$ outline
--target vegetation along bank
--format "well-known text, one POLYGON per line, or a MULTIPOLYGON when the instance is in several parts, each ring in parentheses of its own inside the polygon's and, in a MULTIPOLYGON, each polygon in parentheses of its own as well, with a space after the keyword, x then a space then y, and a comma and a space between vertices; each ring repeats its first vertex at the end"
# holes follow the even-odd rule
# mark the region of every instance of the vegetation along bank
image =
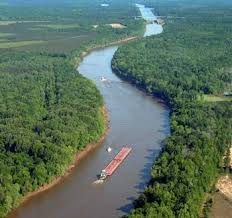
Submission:
POLYGON ((101 16, 98 16, 99 9, 98 1, 81 1, 75 6, 57 7, 57 8, 41 5, 38 10, 32 5, 1 6, 0 25, 0 110, 0 217, 5 217, 7 213, 16 207, 27 197, 44 190, 56 183, 67 171, 74 162, 77 154, 83 154, 83 150, 87 151, 101 139, 106 127, 102 110, 104 102, 94 83, 80 75, 76 70, 76 64, 80 61, 82 53, 98 46, 103 46, 109 43, 127 38, 141 36, 145 27, 142 21, 137 21, 133 19, 137 12, 135 7, 122 6, 120 1, 112 6, 108 11, 104 11, 101 16), (122 23, 126 28, 116 29, 107 25, 116 21, 122 23), (41 43, 27 43, 37 41, 41 43), (93 25, 99 25, 95 29, 93 25))
POLYGON ((151 179, 146 189, 134 203, 135 209, 127 216, 132 218, 151 217, 161 218, 166 217, 175 217, 184 218, 207 216, 207 208, 201 209, 207 192, 211 192, 217 179, 220 170, 222 157, 230 146, 232 137, 232 104, 230 95, 224 102, 223 92, 231 91, 232 73, 232 17, 231 8, 217 4, 204 7, 203 3, 191 3, 196 5, 187 4, 174 8, 169 8, 168 12, 162 11, 162 3, 159 10, 167 16, 165 30, 161 35, 144 39, 121 46, 115 55, 112 64, 114 71, 122 78, 144 89, 149 93, 160 97, 165 100, 171 109, 171 136, 167 138, 161 154, 154 164, 151 173, 151 179), (221 101, 205 100, 208 95, 214 95, 221 96, 221 101))

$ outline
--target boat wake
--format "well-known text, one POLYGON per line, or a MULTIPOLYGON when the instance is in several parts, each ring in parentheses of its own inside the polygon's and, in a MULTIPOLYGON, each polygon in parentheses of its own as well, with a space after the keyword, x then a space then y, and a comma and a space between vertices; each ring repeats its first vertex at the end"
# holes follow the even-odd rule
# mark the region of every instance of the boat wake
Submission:
POLYGON ((93 182, 92 185, 94 185, 103 184, 104 182, 104 180, 97 180, 93 182))

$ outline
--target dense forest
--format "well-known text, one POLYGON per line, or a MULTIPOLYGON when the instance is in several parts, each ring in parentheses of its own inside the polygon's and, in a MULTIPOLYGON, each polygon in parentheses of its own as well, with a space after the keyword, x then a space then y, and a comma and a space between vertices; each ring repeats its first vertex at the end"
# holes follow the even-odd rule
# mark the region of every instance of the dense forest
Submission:
POLYGON ((0 203, 0 217, 3 217, 12 208, 17 206, 22 196, 49 182, 57 176, 62 175, 67 167, 74 159, 74 154, 88 143, 98 140, 104 131, 104 120, 102 112, 103 100, 99 92, 93 83, 79 75, 72 66, 62 57, 58 57, 46 55, 14 53, 7 55, 5 53, 0 55, 0 117, 1 121, 0 126, 0 203))
POLYGON ((10 5, 0 4, 0 129, 0 217, 4 217, 9 211, 18 206, 24 196, 29 192, 36 190, 43 185, 50 182, 58 176, 63 175, 65 171, 74 160, 75 154, 82 149, 89 143, 96 142, 102 135, 105 129, 103 113, 102 111, 104 102, 94 83, 80 75, 76 70, 76 65, 80 59, 81 53, 98 45, 104 45, 110 42, 133 36, 142 36, 144 28, 144 21, 135 21, 134 17, 137 13, 136 8, 120 1, 116 1, 107 9, 101 8, 99 0, 91 1, 85 1, 75 2, 75 6, 61 4, 51 1, 48 5, 41 4, 37 7, 28 1, 24 4, 20 1, 9 1, 10 5), (114 22, 122 24, 126 28, 116 29, 112 28, 109 24, 114 22), (33 43, 38 41, 38 45, 33 43), (97 25, 96 29, 93 25, 97 25))
MULTIPOLYGON (((98 140, 104 131, 104 120, 102 112, 103 100, 94 83, 84 78, 74 68, 79 60, 82 52, 100 45, 105 45, 113 41, 133 36, 141 36, 144 30, 144 21, 134 19, 138 12, 131 1, 111 1, 109 8, 102 8, 99 0, 87 1, 69 1, 65 5, 60 1, 39 1, 7 0, 0 3, 0 162, 0 218, 4 216, 19 204, 23 196, 62 175, 74 158, 75 154, 87 144, 98 140), (108 24, 115 22, 121 24, 126 28, 114 29, 108 24)), ((154 5, 154 0, 147 0, 149 6, 160 9, 156 12, 167 16, 164 34, 131 43, 120 48, 113 61, 113 67, 117 74, 143 88, 148 92, 166 99, 172 110, 171 126, 173 135, 168 138, 161 154, 154 164, 150 185, 135 203, 136 208, 129 217, 197 217, 206 192, 210 191, 216 178, 221 157, 225 152, 231 141, 231 102, 205 102, 201 97, 206 94, 221 94, 231 88, 231 70, 232 54, 231 33, 231 9, 223 7, 182 8, 183 0, 177 4, 173 1, 154 5)))
POLYGON ((163 98, 169 105, 171 109, 171 136, 167 138, 160 156, 156 159, 151 172, 151 179, 146 189, 134 203, 135 209, 127 216, 132 218, 151 217, 159 218, 168 217, 188 218, 192 217, 207 216, 207 210, 202 210, 202 205, 205 200, 205 193, 210 192, 215 184, 220 168, 222 158, 232 141, 232 101, 208 102, 203 100, 200 96, 211 94, 222 96, 225 91, 231 91, 232 73, 232 14, 231 7, 225 7, 216 4, 209 6, 196 6, 188 5, 170 10, 170 15, 166 20, 165 31, 161 35, 140 40, 121 46, 115 55, 112 64, 114 71, 121 77, 142 88, 149 93, 163 98))

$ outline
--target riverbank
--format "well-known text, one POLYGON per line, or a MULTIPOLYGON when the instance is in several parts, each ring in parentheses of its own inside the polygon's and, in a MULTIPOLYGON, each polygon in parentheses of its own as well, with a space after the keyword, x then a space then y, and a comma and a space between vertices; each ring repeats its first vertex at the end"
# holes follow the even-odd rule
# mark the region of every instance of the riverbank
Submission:
POLYGON ((216 186, 219 191, 226 197, 231 201, 232 201, 232 177, 228 175, 224 175, 226 176, 221 176, 216 186))
MULTIPOLYGON (((80 161, 86 157, 89 153, 95 149, 101 144, 103 143, 109 131, 109 117, 108 112, 105 106, 102 108, 102 112, 104 117, 104 121, 105 129, 103 134, 99 141, 95 143, 91 143, 87 145, 86 145, 84 149, 80 151, 78 151, 74 158, 74 162, 69 165, 68 167, 65 171, 63 175, 56 177, 53 179, 48 183, 40 187, 36 190, 28 193, 24 196, 22 198, 19 202, 19 205, 15 208, 14 208, 8 213, 6 217, 11 217, 11 216, 18 207, 24 204, 30 200, 31 198, 44 192, 47 191, 52 188, 59 184, 67 177, 73 172, 73 170, 77 168, 80 161)), ((74 64, 75 68, 79 65, 83 58, 93 51, 99 49, 104 48, 115 45, 121 44, 138 39, 140 37, 138 36, 133 36, 126 38, 107 43, 98 45, 90 48, 83 48, 80 52, 80 54, 74 54, 73 58, 72 55, 69 60, 72 63, 73 60, 75 60, 74 64)))
MULTIPOLYGON (((22 198, 21 204, 25 203, 27 201, 32 197, 45 191, 46 191, 51 188, 58 184, 65 178, 70 175, 71 172, 77 167, 78 167, 78 163, 85 157, 93 150, 101 144, 102 144, 106 137, 109 131, 109 115, 106 107, 104 106, 102 109, 102 111, 104 118, 105 129, 103 134, 99 141, 95 143, 91 143, 85 146, 85 148, 77 153, 74 159, 74 163, 71 164, 67 169, 63 175, 57 177, 49 183, 32 192, 28 193, 27 195, 22 198)), ((112 42, 105 45, 100 45, 85 51, 86 52, 82 52, 81 57, 80 55, 81 60, 91 52, 94 50, 123 43, 137 39, 139 37, 129 37, 124 39, 112 42)))
MULTIPOLYGON (((216 185, 216 188, 227 198, 232 202, 232 177, 229 173, 229 175, 224 175, 220 176, 220 177, 216 185)), ((229 155, 228 153, 229 159, 229 167, 231 171, 232 167, 232 146, 229 150, 229 155)))
POLYGON ((129 37, 122 39, 107 43, 103 44, 101 44, 91 47, 82 49, 79 54, 77 53, 72 54, 70 60, 71 58, 71 62, 75 65, 73 66, 77 67, 83 59, 85 57, 93 51, 99 49, 108 47, 116 45, 118 45, 126 43, 130 41, 133 41, 139 38, 139 36, 132 36, 130 37, 129 37))
MULTIPOLYGON (((152 178, 149 187, 134 204, 136 208, 128 217, 144 217, 148 216, 152 213, 156 215, 163 213, 164 208, 157 205, 166 205, 165 210, 169 215, 174 217, 178 216, 195 217, 199 215, 204 198, 205 193, 211 191, 213 185, 218 175, 218 167, 216 163, 220 161, 215 157, 221 157, 229 145, 227 143, 230 139, 230 123, 229 116, 231 107, 228 103, 217 105, 208 105, 200 104, 194 100, 199 91, 197 88, 188 86, 182 78, 186 76, 184 69, 186 65, 193 57, 189 58, 187 52, 182 54, 181 61, 177 62, 175 58, 178 52, 180 46, 192 54, 198 54, 201 46, 190 49, 189 44, 185 40, 173 41, 173 38, 178 38, 175 31, 170 31, 170 28, 176 28, 170 24, 167 31, 164 36, 159 38, 151 37, 119 48, 112 61, 113 68, 118 76, 125 80, 141 86, 152 94, 160 95, 167 102, 171 109, 171 134, 164 146, 163 151, 154 164, 151 172, 152 178), (173 70, 173 68, 166 64, 166 59, 178 70, 178 75, 173 70), (215 126, 214 130, 209 130, 208 126, 215 126), (156 48, 156 52, 154 54, 154 48, 156 48), (222 138, 216 136, 223 135, 222 138), (164 198, 164 196, 168 195, 168 198, 164 198), (207 124, 207 127, 201 124, 207 124)), ((187 37, 193 37, 188 33, 192 26, 187 26, 182 30, 182 34, 187 37)), ((196 77, 196 70, 188 70, 188 77, 196 77)), ((199 64, 207 65, 211 62, 209 60, 199 64)), ((211 75, 207 70, 206 74, 209 79, 211 75)), ((208 84, 209 87, 214 85, 212 80, 212 84, 208 84)), ((224 67, 219 62, 217 67, 219 66, 224 67)), ((195 59, 196 63, 201 59, 195 59)), ((210 51, 209 55, 214 55, 210 51)), ((199 80, 199 84, 204 80, 199 80)), ((199 40, 196 36, 196 41, 199 40)))
POLYGON ((130 37, 123 39, 108 43, 103 45, 99 45, 92 48, 85 50, 87 51, 82 52, 80 58, 81 56, 81 59, 88 55, 88 54, 94 50, 103 48, 112 46, 120 44, 126 43, 130 41, 132 41, 139 38, 140 37, 135 36, 134 37, 130 37))
MULTIPOLYGON (((73 163, 71 163, 64 173, 64 174, 55 178, 50 182, 44 185, 36 190, 32 192, 27 193, 22 199, 20 202, 19 206, 26 203, 28 201, 33 197, 46 191, 52 188, 57 185, 61 182, 72 173, 73 170, 77 168, 80 161, 84 158, 93 150, 103 143, 109 131, 109 115, 107 110, 105 106, 102 108, 102 112, 104 117, 104 121, 105 129, 103 134, 99 141, 95 143, 91 143, 85 146, 86 147, 82 150, 77 152, 73 163)), ((92 48, 87 49, 81 53, 79 57, 77 56, 78 59, 75 65, 76 67, 80 64, 81 60, 91 52, 97 49, 103 48, 111 46, 128 42, 136 39, 140 37, 136 36, 134 37, 130 37, 112 42, 103 45, 99 45, 92 48)), ((7 216, 7 217, 17 209, 19 207, 15 207, 7 216)))
MULTIPOLYGON (((80 151, 78 151, 74 158, 74 162, 69 165, 69 166, 64 173, 64 174, 55 178, 50 182, 44 185, 38 189, 32 192, 27 193, 22 199, 19 205, 19 206, 25 203, 31 199, 31 198, 48 190, 59 184, 61 182, 71 174, 73 170, 77 168, 81 160, 85 158, 89 153, 95 149, 104 142, 105 139, 108 134, 109 130, 109 115, 106 107, 104 105, 101 110, 103 114, 105 127, 103 134, 100 139, 96 142, 91 143, 87 145, 86 145, 84 149, 80 151)), ((17 208, 13 209, 7 216, 7 217, 17 209, 17 208)))

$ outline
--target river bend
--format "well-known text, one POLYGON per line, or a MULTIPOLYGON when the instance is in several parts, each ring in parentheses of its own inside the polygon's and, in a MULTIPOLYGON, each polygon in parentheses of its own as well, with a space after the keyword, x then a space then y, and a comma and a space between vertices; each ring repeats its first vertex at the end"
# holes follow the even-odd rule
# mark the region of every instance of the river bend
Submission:
MULTIPOLYGON (((90 218, 94 217, 109 218, 114 218, 119 217, 128 212, 132 207, 132 202, 144 188, 150 178, 150 171, 155 158, 160 153, 162 142, 169 133, 169 110, 164 104, 157 99, 147 95, 131 85, 118 78, 111 70, 111 60, 118 47, 114 46, 93 51, 87 56, 83 60, 79 66, 78 71, 86 77, 95 82, 104 98, 106 106, 109 112, 110 124, 109 129, 109 133, 104 143, 89 153, 87 157, 83 159, 73 173, 52 189, 35 196, 23 204, 8 217, 11 218, 90 218), (134 149, 128 157, 113 175, 112 177, 107 179, 105 183, 97 186, 92 184, 98 174, 120 149, 123 145, 128 145, 134 149), (110 154, 105 151, 108 146, 112 146, 113 150, 110 154), (100 81, 102 76, 106 78, 107 82, 100 81)), ((148 26, 145 36, 160 33, 162 27, 155 24, 152 26, 148 26)))

